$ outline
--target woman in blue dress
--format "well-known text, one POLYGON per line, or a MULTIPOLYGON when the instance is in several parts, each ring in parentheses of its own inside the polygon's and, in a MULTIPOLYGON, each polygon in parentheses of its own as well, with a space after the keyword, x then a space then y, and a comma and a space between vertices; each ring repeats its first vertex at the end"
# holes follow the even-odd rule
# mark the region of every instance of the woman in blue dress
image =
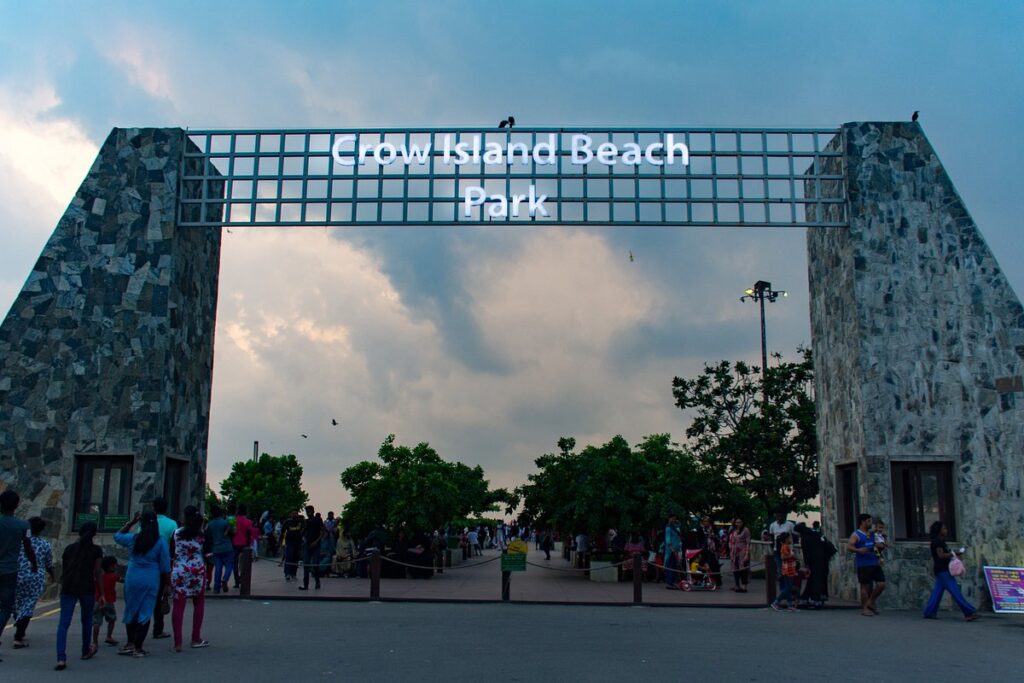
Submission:
POLYGON ((167 543, 160 535, 155 512, 147 511, 140 516, 138 512, 114 537, 115 542, 131 550, 125 582, 125 605, 124 622, 126 626, 128 641, 119 653, 136 657, 147 656, 143 645, 160 591, 169 585, 170 559, 167 543), (139 533, 131 533, 132 528, 139 523, 139 533))

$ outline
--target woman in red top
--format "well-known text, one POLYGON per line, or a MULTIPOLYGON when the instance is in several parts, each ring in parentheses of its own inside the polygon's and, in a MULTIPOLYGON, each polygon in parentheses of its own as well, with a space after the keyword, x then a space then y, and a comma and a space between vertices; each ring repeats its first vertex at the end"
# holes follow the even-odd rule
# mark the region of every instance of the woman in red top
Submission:
POLYGON ((240 588, 241 581, 239 557, 242 551, 250 547, 254 540, 258 539, 258 533, 252 521, 246 516, 247 508, 244 504, 237 505, 237 513, 235 517, 234 530, 232 541, 234 553, 234 588, 240 588))

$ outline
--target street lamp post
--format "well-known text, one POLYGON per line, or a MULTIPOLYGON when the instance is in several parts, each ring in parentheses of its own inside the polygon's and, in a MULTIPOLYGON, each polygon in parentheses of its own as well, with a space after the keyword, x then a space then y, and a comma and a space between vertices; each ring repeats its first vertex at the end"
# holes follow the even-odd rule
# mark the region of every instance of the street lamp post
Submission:
POLYGON ((758 280, 753 286, 745 290, 744 295, 739 298, 742 303, 750 300, 759 303, 760 311, 762 367, 761 365, 763 400, 767 404, 767 388, 765 384, 767 361, 766 329, 765 314, 765 301, 773 303, 777 300, 779 296, 788 297, 788 293, 784 290, 773 290, 770 282, 758 280))

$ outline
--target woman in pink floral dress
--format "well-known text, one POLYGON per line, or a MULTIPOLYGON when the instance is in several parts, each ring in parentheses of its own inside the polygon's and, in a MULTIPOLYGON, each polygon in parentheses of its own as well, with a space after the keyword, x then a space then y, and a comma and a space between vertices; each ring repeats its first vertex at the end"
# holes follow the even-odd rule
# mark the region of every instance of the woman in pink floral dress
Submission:
POLYGON ((187 506, 184 511, 184 526, 176 530, 173 536, 171 551, 172 562, 171 579, 171 589, 173 593, 172 622, 174 638, 174 650, 180 653, 182 646, 182 636, 185 605, 190 597, 193 602, 193 620, 191 640, 191 648, 204 648, 210 644, 201 638, 201 630, 204 614, 204 607, 206 568, 204 559, 209 550, 210 544, 206 541, 202 527, 202 517, 196 506, 187 506))

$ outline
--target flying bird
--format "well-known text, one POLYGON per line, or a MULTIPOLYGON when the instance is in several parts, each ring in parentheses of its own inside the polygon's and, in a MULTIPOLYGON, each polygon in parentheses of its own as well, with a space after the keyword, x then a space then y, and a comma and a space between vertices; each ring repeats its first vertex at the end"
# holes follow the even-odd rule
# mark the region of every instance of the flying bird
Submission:
POLYGON ((634 262, 634 256, 631 250, 629 252, 629 260, 630 262, 634 262))
POLYGON ((919 111, 915 110, 913 113, 912 118, 912 122, 914 122, 918 121, 919 115, 919 111))
POLYGON ((308 439, 308 436, 305 434, 301 434, 300 436, 305 439, 308 439))
POLYGON ((331 421, 332 426, 338 426, 338 423, 335 418, 334 420, 333 417, 331 421))

